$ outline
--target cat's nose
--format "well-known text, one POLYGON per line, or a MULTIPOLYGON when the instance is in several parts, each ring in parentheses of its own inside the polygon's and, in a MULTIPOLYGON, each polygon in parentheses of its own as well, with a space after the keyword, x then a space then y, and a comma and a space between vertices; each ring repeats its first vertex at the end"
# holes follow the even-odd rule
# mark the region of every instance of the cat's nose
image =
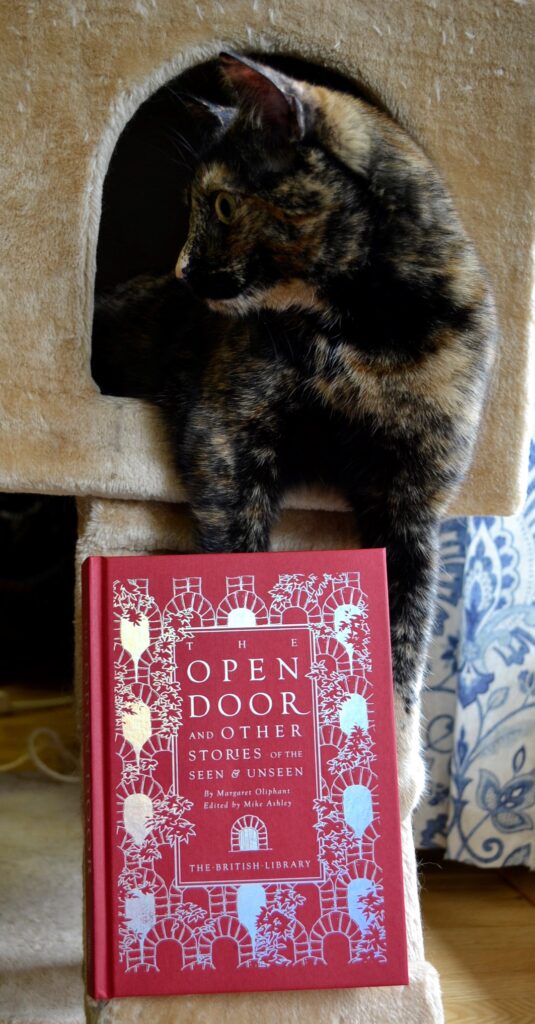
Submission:
POLYGON ((189 269, 187 256, 184 256, 181 254, 178 259, 175 269, 175 274, 177 279, 186 281, 189 269))

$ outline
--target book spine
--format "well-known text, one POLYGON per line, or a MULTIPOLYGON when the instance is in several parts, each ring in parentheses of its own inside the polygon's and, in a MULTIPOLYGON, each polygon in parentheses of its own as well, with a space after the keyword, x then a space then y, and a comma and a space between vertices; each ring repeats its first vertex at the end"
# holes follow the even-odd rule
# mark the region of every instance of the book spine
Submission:
POLYGON ((96 999, 110 998, 112 992, 112 975, 113 955, 110 931, 110 857, 107 849, 109 838, 109 809, 105 781, 108 774, 109 740, 107 727, 106 698, 106 656, 107 614, 105 588, 105 559, 93 557, 85 561, 82 567, 82 601, 84 656, 84 767, 85 841, 84 862, 85 884, 86 962, 86 984, 89 995, 96 999))

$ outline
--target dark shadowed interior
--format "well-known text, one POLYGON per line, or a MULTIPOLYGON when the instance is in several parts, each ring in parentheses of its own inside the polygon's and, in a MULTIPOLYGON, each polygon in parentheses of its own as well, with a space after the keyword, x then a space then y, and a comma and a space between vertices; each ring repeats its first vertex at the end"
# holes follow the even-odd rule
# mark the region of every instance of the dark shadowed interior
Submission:
MULTIPOLYGON (((186 191, 196 164, 196 154, 211 127, 211 121, 199 116, 199 108, 187 103, 188 93, 219 103, 232 103, 232 97, 221 82, 216 60, 211 60, 190 69, 161 88, 142 104, 122 133, 116 145, 104 183, 95 286, 97 292, 109 289, 140 274, 164 274, 172 270, 187 235, 188 223, 186 191)), ((357 95, 380 107, 377 98, 339 73, 295 57, 256 54, 251 55, 295 77, 357 95)), ((103 392, 110 394, 129 394, 128 388, 122 388, 115 367, 113 380, 108 376, 106 363, 94 350, 92 362, 93 377, 103 392)))

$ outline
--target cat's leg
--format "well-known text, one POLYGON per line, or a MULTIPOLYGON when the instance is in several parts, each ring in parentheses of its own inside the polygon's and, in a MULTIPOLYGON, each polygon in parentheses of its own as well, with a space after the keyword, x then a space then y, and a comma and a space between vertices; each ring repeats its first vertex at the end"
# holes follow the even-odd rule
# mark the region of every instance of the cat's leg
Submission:
POLYGON ((243 405, 239 395, 233 395, 224 408, 210 403, 198 405, 189 421, 182 446, 183 456, 181 460, 195 524, 197 549, 206 552, 226 552, 264 551, 269 548, 271 528, 279 509, 281 490, 279 466, 279 454, 283 436, 283 422, 277 407, 265 408, 256 416, 240 418, 239 412, 243 405))
POLYGON ((210 436, 188 479, 188 487, 196 529, 196 547, 203 552, 231 552, 264 551, 269 548, 271 528, 279 508, 280 495, 277 467, 277 451, 271 438, 266 437, 265 431, 243 431, 238 444, 219 431, 210 436))
POLYGON ((425 507, 426 501, 424 494, 418 503, 411 504, 402 488, 397 489, 395 481, 382 502, 364 509, 355 502, 359 533, 364 547, 386 547, 396 722, 398 769, 401 812, 404 817, 416 804, 424 788, 425 774, 421 753, 419 696, 425 672, 428 644, 433 622, 438 543, 438 523, 425 507))
POLYGON ((374 543, 386 545, 390 611, 398 776, 401 818, 409 815, 419 801, 425 788, 425 767, 422 750, 420 703, 419 698, 426 671, 428 644, 433 624, 438 540, 438 527, 424 518, 421 509, 407 507, 395 516, 387 517, 381 527, 377 522, 374 531, 374 543))

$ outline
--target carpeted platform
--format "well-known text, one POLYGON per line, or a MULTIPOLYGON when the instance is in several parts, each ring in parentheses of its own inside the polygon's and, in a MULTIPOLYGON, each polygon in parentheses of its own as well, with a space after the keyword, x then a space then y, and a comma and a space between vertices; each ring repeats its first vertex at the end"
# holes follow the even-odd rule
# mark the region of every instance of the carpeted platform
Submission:
POLYGON ((0 779, 0 816, 2 836, 0 857, 0 1024, 83 1024, 82 935, 82 851, 81 796, 79 786, 58 784, 44 779, 20 775, 0 779))

